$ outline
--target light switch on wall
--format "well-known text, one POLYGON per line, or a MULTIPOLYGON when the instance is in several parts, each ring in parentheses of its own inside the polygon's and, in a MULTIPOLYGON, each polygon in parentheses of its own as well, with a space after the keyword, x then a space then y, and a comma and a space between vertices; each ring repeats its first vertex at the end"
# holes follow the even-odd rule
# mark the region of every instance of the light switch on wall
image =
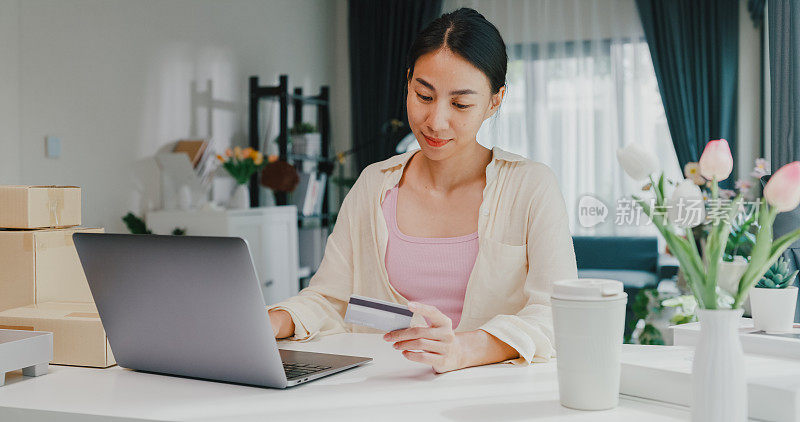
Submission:
POLYGON ((46 158, 56 158, 60 157, 61 153, 61 142, 59 138, 52 136, 46 136, 46 158))

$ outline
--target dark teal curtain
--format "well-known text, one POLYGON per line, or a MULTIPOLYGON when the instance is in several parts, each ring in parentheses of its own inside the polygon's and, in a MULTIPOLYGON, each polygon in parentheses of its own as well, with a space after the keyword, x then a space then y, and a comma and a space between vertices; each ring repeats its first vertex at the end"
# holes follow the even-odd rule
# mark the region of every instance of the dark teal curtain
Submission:
MULTIPOLYGON (((768 7, 770 87, 771 97, 771 166, 773 171, 786 164, 800 159, 800 52, 800 3, 796 0, 769 0, 768 7)), ((773 228, 775 238, 800 227, 800 207, 777 215, 773 228)), ((782 256, 789 262, 791 271, 800 268, 800 240, 792 245, 782 256)), ((796 310, 795 321, 800 321, 800 305, 796 310)), ((765 182, 769 176, 765 176, 761 181, 765 182)))
POLYGON ((800 159, 800 0, 770 0, 768 5, 770 88, 771 92, 771 164, 773 172, 783 165, 800 159))
MULTIPOLYGON (((390 120, 395 119, 401 121, 408 127, 405 106, 406 97, 405 62, 408 51, 419 32, 441 14, 442 0, 349 0, 348 24, 349 30, 353 144, 359 173, 368 165, 394 155, 397 141, 390 134, 390 120)), ((394 137, 407 134, 408 130, 394 137)))
MULTIPOLYGON (((739 12, 738 0, 636 0, 652 59, 671 135, 681 167, 698 160, 708 140, 724 138, 729 142, 732 152, 736 155, 737 87, 738 62, 739 12)), ((720 185, 729 189, 733 187, 736 171, 734 158, 734 174, 720 185)))
POLYGON ((760 26, 763 20, 764 12, 764 8, 766 0, 748 0, 747 5, 748 11, 753 22, 755 26, 760 26))

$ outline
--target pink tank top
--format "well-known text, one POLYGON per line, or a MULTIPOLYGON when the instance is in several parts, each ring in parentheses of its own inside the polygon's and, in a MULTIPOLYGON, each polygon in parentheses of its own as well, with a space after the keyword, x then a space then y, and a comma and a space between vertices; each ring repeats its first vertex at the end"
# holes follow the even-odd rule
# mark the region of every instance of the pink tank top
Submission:
POLYGON ((452 327, 456 328, 460 322, 468 280, 474 266, 479 247, 477 232, 464 236, 444 238, 426 238, 409 236, 400 232, 396 220, 398 185, 387 192, 382 205, 382 210, 388 229, 388 240, 385 261, 390 284, 406 299, 435 306, 452 320, 452 327))

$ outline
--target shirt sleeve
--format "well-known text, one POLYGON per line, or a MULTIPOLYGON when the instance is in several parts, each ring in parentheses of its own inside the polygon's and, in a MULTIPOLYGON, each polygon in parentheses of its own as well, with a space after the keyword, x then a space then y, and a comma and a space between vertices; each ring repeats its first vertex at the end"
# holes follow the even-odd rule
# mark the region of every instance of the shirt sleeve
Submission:
POLYGON ((268 307, 268 311, 273 309, 286 311, 291 315, 295 328, 294 335, 283 340, 308 341, 318 336, 347 332, 343 318, 353 287, 354 272, 353 255, 354 250, 351 229, 354 217, 353 213, 356 208, 353 203, 364 185, 362 171, 362 175, 344 199, 331 235, 328 237, 322 261, 317 271, 311 279, 308 286, 292 297, 268 307))
POLYGON ((524 364, 547 361, 555 355, 552 315, 550 300, 553 282, 562 279, 577 278, 577 269, 566 205, 555 175, 549 167, 541 165, 543 170, 530 177, 537 178, 529 207, 530 211, 527 224, 527 247, 528 271, 524 286, 526 304, 516 315, 497 315, 478 328, 493 335, 519 352, 520 357, 507 360, 501 363, 524 364))

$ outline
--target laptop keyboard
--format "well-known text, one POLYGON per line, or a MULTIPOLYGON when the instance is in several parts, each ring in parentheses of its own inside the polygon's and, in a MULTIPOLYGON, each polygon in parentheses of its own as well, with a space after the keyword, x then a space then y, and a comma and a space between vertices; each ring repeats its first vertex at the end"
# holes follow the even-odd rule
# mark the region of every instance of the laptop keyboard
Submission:
POLYGON ((301 377, 318 372, 319 372, 332 368, 329 366, 320 366, 311 364, 295 363, 291 363, 283 362, 284 369, 288 380, 301 377))

